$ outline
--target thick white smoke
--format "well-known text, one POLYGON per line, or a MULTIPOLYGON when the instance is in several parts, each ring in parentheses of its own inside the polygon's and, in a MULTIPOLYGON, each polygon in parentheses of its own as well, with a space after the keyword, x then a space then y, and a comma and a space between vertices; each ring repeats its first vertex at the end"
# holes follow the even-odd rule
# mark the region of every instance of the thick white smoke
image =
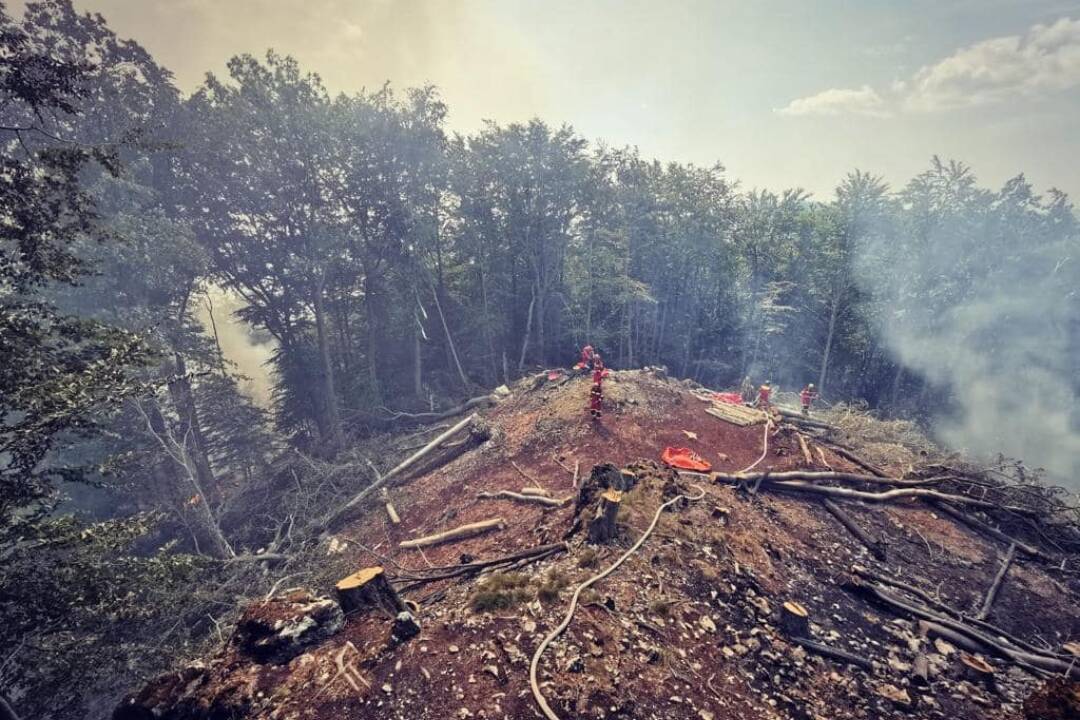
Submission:
POLYGON ((234 294, 222 288, 211 286, 197 304, 196 317, 209 335, 214 336, 215 332, 225 359, 235 365, 237 370, 248 379, 240 383, 240 389, 262 408, 270 408, 273 379, 271 367, 268 363, 274 351, 274 343, 270 340, 263 340, 254 336, 249 326, 233 314, 243 306, 243 301, 234 294))
POLYGON ((999 454, 1022 460, 1029 468, 1045 468, 1057 483, 1080 486, 1080 414, 1077 410, 1076 373, 1080 348, 1080 301, 1080 244, 1074 235, 1047 230, 1048 225, 1010 228, 997 221, 959 227, 946 225, 929 232, 922 243, 889 241, 893 247, 868 247, 860 258, 864 288, 881 299, 881 328, 894 357, 909 370, 929 380, 943 395, 931 399, 942 408, 934 429, 943 443, 989 461, 999 454))

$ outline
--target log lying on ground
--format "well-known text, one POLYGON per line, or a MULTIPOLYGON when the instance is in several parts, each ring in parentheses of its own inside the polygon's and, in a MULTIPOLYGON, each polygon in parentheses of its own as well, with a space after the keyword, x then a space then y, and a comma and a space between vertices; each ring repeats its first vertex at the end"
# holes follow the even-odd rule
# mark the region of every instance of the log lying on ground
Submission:
POLYGON ((377 491, 392 479, 432 453, 440 444, 479 419, 478 415, 474 413, 459 422, 435 438, 421 449, 403 461, 385 475, 378 479, 328 516, 320 525, 319 529, 324 532, 360 505, 373 493, 377 491))
POLYGON ((426 547, 456 540, 472 537, 494 529, 502 529, 505 525, 505 521, 501 518, 495 518, 464 525, 439 533, 399 543, 399 547, 405 549, 426 547))
POLYGON ((837 429, 834 425, 818 420, 814 420, 807 416, 796 410, 791 410, 778 405, 771 406, 782 416, 790 422, 810 427, 831 430, 837 429))
POLYGON ((821 464, 830 470, 832 470, 832 466, 828 461, 821 446, 815 446, 815 448, 821 461, 821 464))
POLYGON ((1015 545, 1016 549, 1032 557, 1046 561, 1052 560, 1049 556, 1034 546, 1011 537, 1003 532, 984 522, 945 503, 931 500, 931 504, 935 508, 975 530, 1009 545, 1015 545))
POLYGON ((714 481, 731 483, 740 482, 754 482, 760 480, 771 482, 779 482, 800 480, 810 482, 824 482, 828 481, 843 482, 855 482, 902 487, 921 487, 931 483, 926 480, 912 480, 854 473, 830 471, 794 470, 796 471, 772 472, 712 473, 714 481))
POLYGON ((550 494, 547 490, 541 487, 522 487, 519 492, 523 495, 549 496, 550 494))
POLYGON ((809 637, 809 614, 805 607, 795 601, 786 601, 780 608, 779 625, 782 631, 789 637, 809 637))
POLYGON ((614 489, 609 489, 600 495, 600 500, 594 517, 588 525, 588 542, 595 544, 603 544, 617 536, 616 520, 621 502, 622 492, 614 489))
POLYGON ((796 435, 806 463, 808 467, 812 467, 814 464, 814 460, 806 440, 805 436, 800 433, 796 433, 796 435))
POLYGON ((377 566, 363 569, 337 582, 335 587, 342 608, 346 613, 369 608, 382 610, 392 617, 408 609, 389 583, 383 568, 377 566))
POLYGON ((854 579, 844 584, 845 589, 874 600, 902 614, 928 621, 967 638, 969 642, 983 647, 984 651, 1006 660, 1026 669, 1065 674, 1074 678, 1080 678, 1080 666, 1046 654, 1027 652, 1017 647, 990 637, 971 625, 939 615, 913 601, 901 599, 879 586, 854 579))
POLYGON ((571 499, 570 497, 560 499, 548 497, 544 495, 519 493, 507 490, 503 490, 495 492, 478 492, 477 497, 483 499, 509 499, 514 501, 541 505, 554 508, 565 506, 571 499))
POLYGON ((826 510, 831 514, 854 536, 868 549, 877 560, 884 562, 887 556, 885 541, 874 539, 853 520, 846 512, 830 499, 823 498, 822 503, 826 510))
POLYGON ((873 665, 871 661, 867 659, 834 647, 815 642, 803 637, 791 637, 789 640, 809 651, 838 661, 854 665, 864 670, 869 671, 873 671, 873 665))
POLYGON ((983 603, 979 611, 976 615, 976 619, 981 620, 985 620, 988 616, 1008 570, 1011 565, 1015 555, 1016 547, 1015 543, 1010 545, 1008 550, 1001 564, 1000 568, 987 592, 983 603))

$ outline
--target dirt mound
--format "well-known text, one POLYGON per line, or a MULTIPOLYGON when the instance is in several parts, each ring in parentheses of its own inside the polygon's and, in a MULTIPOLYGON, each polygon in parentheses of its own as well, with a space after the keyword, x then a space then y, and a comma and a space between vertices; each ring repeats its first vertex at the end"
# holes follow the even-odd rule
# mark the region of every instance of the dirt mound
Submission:
MULTIPOLYGON (((898 717, 1017 718, 1039 678, 983 647, 961 647, 916 616, 848 590, 854 569, 914 588, 924 602, 961 624, 975 614, 1000 566, 1005 546, 912 497, 881 505, 842 502, 846 519, 887 547, 887 562, 878 561, 815 495, 779 491, 768 483, 719 484, 704 476, 678 474, 656 462, 665 446, 690 447, 724 474, 749 468, 770 473, 808 469, 853 474, 866 471, 820 442, 784 424, 738 427, 704 413, 707 404, 683 384, 646 371, 622 371, 610 376, 603 422, 588 419, 588 378, 528 379, 484 416, 494 431, 490 441, 389 490, 402 523, 392 524, 378 503, 328 542, 351 558, 356 568, 383 565, 420 623, 420 635, 401 643, 389 641, 392 616, 376 611, 349 613, 342 629, 278 665, 256 661, 231 642, 204 665, 160 678, 124 704, 116 717, 297 719, 366 718, 541 718, 534 695, 538 690, 560 718, 859 718, 898 717), (618 570, 580 594, 571 623, 539 660, 536 688, 529 681, 530 661, 543 640, 563 620, 575 588, 621 558, 655 522, 655 529, 618 570), (412 550, 398 543, 492 518, 502 518, 501 527, 466 539, 412 550), (614 538, 594 546, 570 530, 599 516, 614 503, 614 538), (781 631, 785 601, 808 609, 808 638, 781 631), (976 678, 960 656, 979 651, 994 673, 976 678), (503 491, 552 499, 542 504, 496 493, 503 491)), ((1075 579, 1018 552, 985 620, 993 630, 1048 653, 1080 635, 1075 579)))

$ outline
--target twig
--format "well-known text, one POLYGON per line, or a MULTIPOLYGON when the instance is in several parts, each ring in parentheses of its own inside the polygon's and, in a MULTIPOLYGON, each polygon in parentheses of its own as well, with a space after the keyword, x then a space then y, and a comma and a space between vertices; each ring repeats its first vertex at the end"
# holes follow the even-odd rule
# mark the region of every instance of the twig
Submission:
POLYGON ((1008 570, 1011 565, 1015 555, 1017 547, 1015 543, 1010 545, 1008 550, 994 579, 987 593, 981 608, 976 615, 976 619, 981 620, 985 620, 988 616, 1008 570))

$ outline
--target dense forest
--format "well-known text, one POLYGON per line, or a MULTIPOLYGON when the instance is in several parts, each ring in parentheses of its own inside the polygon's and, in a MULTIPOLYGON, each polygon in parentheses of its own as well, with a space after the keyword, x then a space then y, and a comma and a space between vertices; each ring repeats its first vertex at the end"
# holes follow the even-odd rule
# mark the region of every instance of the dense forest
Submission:
POLYGON ((953 444, 978 452, 1033 453, 1028 462, 1064 476, 1080 468, 1076 395, 1080 388, 1080 230, 1070 199, 1054 189, 1039 194, 1022 175, 988 190, 964 163, 931 158, 925 171, 897 189, 867 171, 852 171, 829 199, 743 187, 722 168, 663 162, 580 137, 568 124, 492 122, 467 135, 447 131, 448 108, 434 87, 329 94, 316 75, 280 54, 237 57, 188 97, 139 44, 117 38, 100 16, 79 15, 67 0, 30 3, 23 19, 0 13, 0 204, 0 691, 25 717, 78 718, 102 714, 121 691, 211 636, 239 593, 265 592, 272 579, 253 568, 254 551, 295 552, 304 546, 302 503, 349 487, 304 488, 305 470, 392 426, 397 412, 437 411, 542 367, 571 365, 583 343, 592 343, 615 369, 653 365, 714 388, 770 380, 788 391, 814 381, 827 402, 862 402, 886 415, 918 419, 953 444), (244 392, 242 371, 222 348, 210 298, 234 297, 250 340, 271 349, 272 398, 261 404, 244 392))

